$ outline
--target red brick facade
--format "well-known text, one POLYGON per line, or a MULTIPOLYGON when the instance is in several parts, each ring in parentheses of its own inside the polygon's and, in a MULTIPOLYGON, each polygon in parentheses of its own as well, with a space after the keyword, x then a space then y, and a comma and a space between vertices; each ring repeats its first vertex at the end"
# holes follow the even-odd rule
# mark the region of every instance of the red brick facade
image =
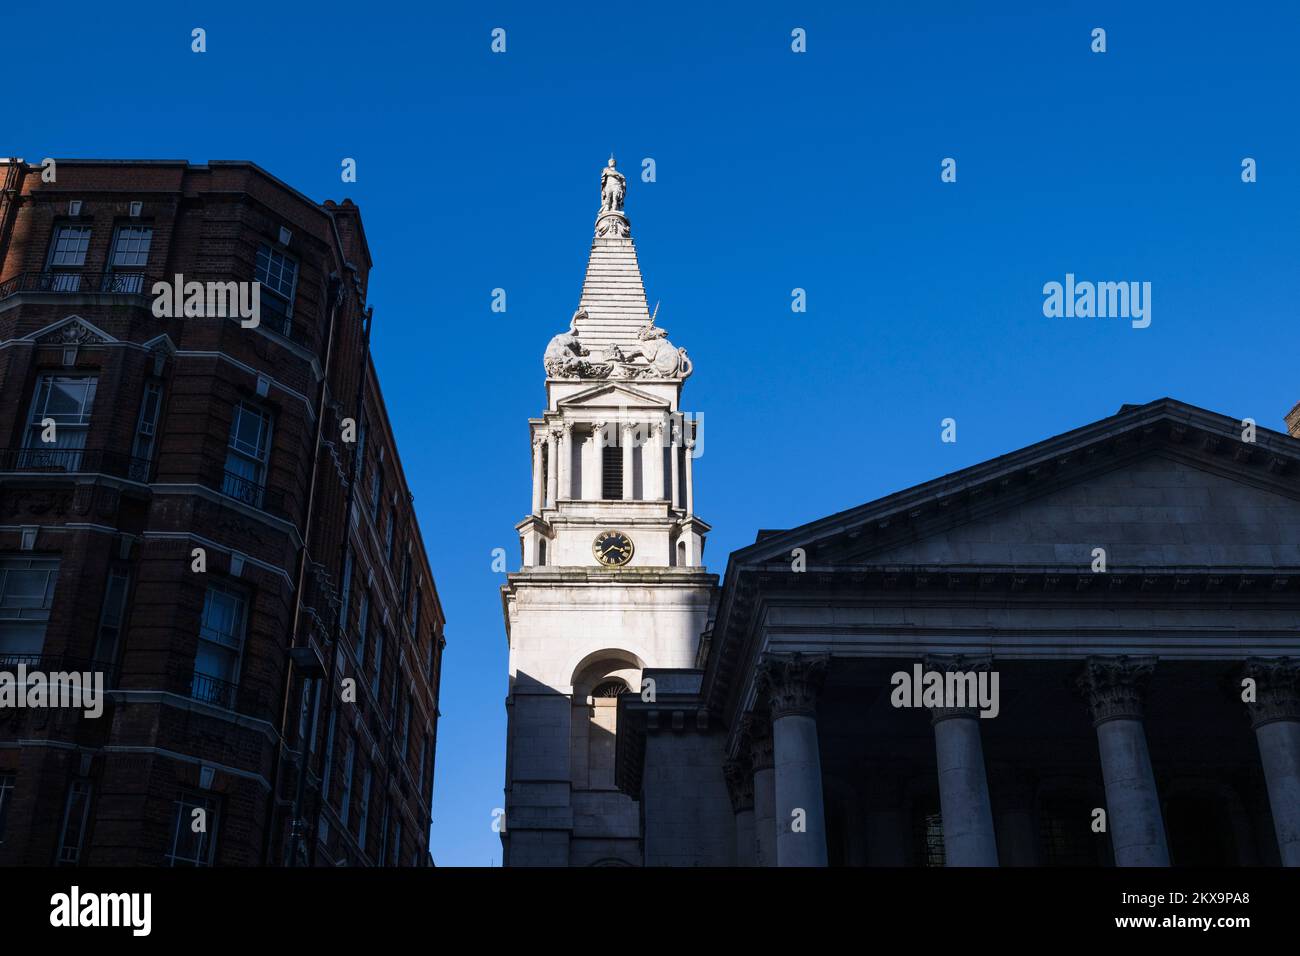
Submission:
POLYGON ((301 725, 310 739, 302 818, 309 836, 299 860, 322 865, 426 865, 444 620, 368 348, 372 316, 364 301, 371 261, 357 206, 314 203, 248 162, 59 161, 51 183, 37 166, 0 160, 0 669, 103 671, 108 689, 103 716, 88 719, 79 710, 0 708, 0 864, 167 865, 284 863, 297 785, 301 725), (244 329, 237 317, 158 318, 153 313, 153 284, 181 274, 186 282, 262 281, 262 324, 244 329), (313 645, 334 686, 301 721, 304 683, 289 663, 290 645, 313 645), (43 443, 41 419, 48 412, 61 438, 43 443), (351 520, 348 490, 359 467, 351 520), (193 570, 199 548, 207 570, 193 570))

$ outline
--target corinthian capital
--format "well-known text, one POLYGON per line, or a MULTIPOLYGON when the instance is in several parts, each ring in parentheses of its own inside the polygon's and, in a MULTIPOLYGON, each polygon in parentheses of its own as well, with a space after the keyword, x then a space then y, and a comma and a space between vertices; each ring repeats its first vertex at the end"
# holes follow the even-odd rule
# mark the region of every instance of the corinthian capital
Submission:
POLYGON ((1156 661, 1154 657, 1133 658, 1126 656, 1112 657, 1091 657, 1086 660, 1083 671, 1075 683, 1089 704, 1095 726, 1112 719, 1142 719, 1145 691, 1153 672, 1156 661))
POLYGON ((797 652, 787 655, 764 655, 758 669, 760 685, 767 690, 773 720, 792 715, 813 715, 829 661, 829 655, 807 656, 797 652))
POLYGON ((1254 700, 1244 700, 1253 728, 1278 720, 1300 721, 1300 661, 1289 658, 1278 658, 1272 659, 1252 658, 1247 660, 1241 671, 1241 678, 1251 678, 1254 682, 1254 700))

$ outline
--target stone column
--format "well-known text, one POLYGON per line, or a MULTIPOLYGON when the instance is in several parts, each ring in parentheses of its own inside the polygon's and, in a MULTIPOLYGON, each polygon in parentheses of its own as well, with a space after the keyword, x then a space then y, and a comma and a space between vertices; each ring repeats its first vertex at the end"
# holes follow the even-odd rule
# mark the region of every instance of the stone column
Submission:
POLYGON ((1155 665, 1155 658, 1132 658, 1122 656, 1114 658, 1089 657, 1077 682, 1088 702, 1098 737, 1112 845, 1116 866, 1169 866, 1169 856, 1159 799, 1146 741, 1143 720, 1143 698, 1155 665))
POLYGON ((663 437, 664 427, 662 422, 656 421, 650 424, 649 437, 643 455, 646 467, 648 487, 646 493, 646 499, 656 501, 665 499, 663 456, 663 437))
MULTIPOLYGON (((977 866, 993 867, 998 865, 997 847, 982 749, 979 711, 973 707, 931 707, 931 721, 934 729, 946 867, 977 866)), ((987 658, 972 660, 956 656, 926 659, 926 671, 973 673, 989 670, 991 663, 987 658)))
POLYGON ((684 503, 685 511, 688 516, 693 515, 693 473, 692 458, 695 441, 693 437, 688 437, 686 441, 685 466, 685 496, 684 503))
POLYGON ((622 483, 623 487, 622 496, 623 500, 632 500, 634 495, 634 425, 629 422, 621 422, 620 427, 620 441, 622 452, 622 462, 623 468, 622 483))
POLYGON ((557 498, 572 498, 572 436, 573 422, 566 421, 561 424, 559 445, 558 488, 557 498))
POLYGON ((830 659, 824 655, 810 656, 795 653, 790 655, 765 655, 759 666, 759 678, 770 699, 775 777, 777 844, 778 866, 827 866, 826 832, 820 761, 815 712, 816 700, 830 659))
POLYGON ((532 448, 532 514, 540 514, 542 509, 543 479, 543 460, 542 449, 543 441, 540 435, 535 434, 532 438, 531 444, 532 448))
POLYGON ((775 780, 773 746, 770 718, 766 713, 748 714, 744 719, 744 733, 749 744, 749 758, 753 781, 754 819, 755 840, 754 849, 755 865, 761 867, 773 867, 777 865, 777 832, 775 816, 775 780))
POLYGON ((556 431, 552 429, 547 431, 547 485, 546 506, 552 509, 555 505, 558 488, 557 470, 558 446, 556 431))
POLYGON ((736 831, 736 846, 735 865, 742 867, 752 867, 756 865, 756 845, 754 787, 754 778, 750 765, 748 755, 744 754, 741 758, 727 761, 724 766, 724 773, 735 817, 736 831))
POLYGON ((1241 676, 1255 680, 1255 699, 1246 703, 1261 757, 1281 862, 1285 867, 1300 867, 1300 663, 1293 659, 1255 659, 1248 660, 1241 676))
POLYGON ((673 508, 678 508, 682 499, 679 456, 677 450, 680 443, 680 428, 675 424, 670 423, 669 434, 671 482, 670 495, 670 501, 673 508))
POLYGON ((595 448, 595 457, 593 470, 595 486, 595 500, 601 500, 603 496, 604 458, 603 452, 605 445, 604 440, 606 423, 602 421, 594 422, 593 441, 595 448))

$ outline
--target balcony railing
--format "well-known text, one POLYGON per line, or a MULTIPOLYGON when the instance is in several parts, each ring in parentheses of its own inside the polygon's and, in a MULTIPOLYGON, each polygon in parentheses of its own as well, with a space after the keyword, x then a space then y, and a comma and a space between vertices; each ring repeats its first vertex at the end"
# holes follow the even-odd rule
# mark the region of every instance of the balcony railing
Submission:
POLYGON ((149 294, 156 280, 142 272, 114 271, 110 272, 55 271, 20 273, 0 284, 0 299, 24 292, 55 294, 118 294, 141 295, 149 294))
POLYGON ((249 506, 281 518, 287 518, 284 492, 268 488, 263 484, 252 480, 233 472, 223 470, 211 485, 223 494, 249 506))
POLYGON ((0 657, 0 671, 15 673, 20 665, 25 666, 26 673, 39 672, 46 674, 75 672, 83 674, 100 672, 104 674, 104 682, 106 687, 114 686, 114 662, 81 657, 65 654, 20 654, 2 653, 0 657))
POLYGON ((192 699, 229 709, 234 709, 237 684, 195 671, 190 674, 188 694, 192 699))
POLYGON ((46 448, 39 445, 31 448, 0 449, 0 472, 47 473, 101 473, 140 482, 149 482, 151 465, 149 460, 101 449, 46 448))

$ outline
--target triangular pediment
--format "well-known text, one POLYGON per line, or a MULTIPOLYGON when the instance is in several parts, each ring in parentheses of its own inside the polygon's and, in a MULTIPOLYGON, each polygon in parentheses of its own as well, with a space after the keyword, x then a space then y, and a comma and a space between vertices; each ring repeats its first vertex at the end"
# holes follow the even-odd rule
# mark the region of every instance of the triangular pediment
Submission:
POLYGON ((1167 399, 1141 406, 1126 406, 1118 415, 993 460, 790 531, 765 532, 760 541, 732 557, 743 566, 789 561, 794 548, 803 548, 809 570, 848 567, 1055 568, 1090 567, 1096 549, 1105 549, 1108 568, 1300 567, 1300 441, 1266 429, 1257 429, 1254 442, 1242 441, 1242 422, 1167 399))
POLYGON ((558 400, 557 408, 611 409, 628 408, 669 410, 671 406, 668 400, 660 396, 620 382, 604 382, 558 400))
POLYGON ((58 345, 81 346, 106 344, 117 342, 115 338, 80 316, 72 315, 23 337, 25 341, 33 341, 40 345, 58 345))

